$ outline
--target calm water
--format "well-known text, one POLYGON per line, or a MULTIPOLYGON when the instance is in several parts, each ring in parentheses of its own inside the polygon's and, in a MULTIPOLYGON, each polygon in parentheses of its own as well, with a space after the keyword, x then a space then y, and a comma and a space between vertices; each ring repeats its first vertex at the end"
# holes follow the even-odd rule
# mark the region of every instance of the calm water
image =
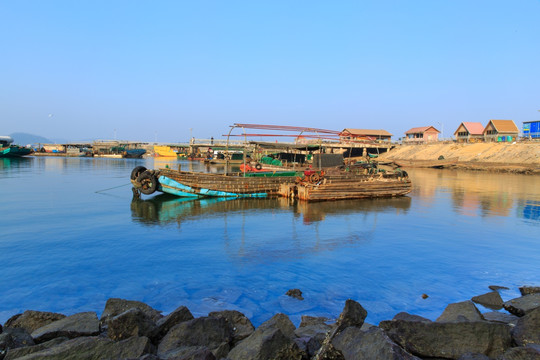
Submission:
POLYGON ((151 168, 180 165, 184 169, 202 169, 198 163, 145 160, 40 157, 18 160, 0 159, 1 218, 0 261, 3 270, 0 285, 0 324, 11 316, 28 309, 69 313, 94 310, 100 315, 108 298, 117 297, 143 301, 166 313, 184 304, 198 317, 215 310, 235 309, 245 313, 257 326, 279 311, 285 313, 298 325, 301 315, 338 316, 347 298, 357 299, 368 311, 368 322, 377 323, 404 311, 435 319, 448 303, 465 300, 488 291, 488 285, 506 285, 512 289, 501 293, 505 300, 518 296, 517 285, 540 284, 540 176, 531 176, 438 170, 410 170, 414 188, 408 197, 394 199, 319 203, 290 203, 284 199, 224 200, 187 200, 163 195, 146 196, 140 201, 133 201, 129 181, 130 172, 137 164, 151 168), (299 301, 284 295, 291 288, 302 289, 305 300, 299 301))

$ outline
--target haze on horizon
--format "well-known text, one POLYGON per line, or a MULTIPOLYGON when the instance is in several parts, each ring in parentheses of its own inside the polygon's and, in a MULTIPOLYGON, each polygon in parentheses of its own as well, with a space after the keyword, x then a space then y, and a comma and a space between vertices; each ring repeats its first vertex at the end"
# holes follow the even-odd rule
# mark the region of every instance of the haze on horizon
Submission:
POLYGON ((21 132, 73 141, 85 139, 122 139, 167 142, 185 141, 190 138, 220 138, 234 122, 315 127, 336 130, 347 128, 385 129, 398 138, 411 127, 431 125, 444 129, 444 136, 449 137, 463 120, 486 123, 491 119, 513 119, 521 130, 521 122, 540 119, 540 1, 434 0, 405 1, 395 0, 341 1, 130 1, 0 0, 0 30, 1 38, 0 135, 21 132))

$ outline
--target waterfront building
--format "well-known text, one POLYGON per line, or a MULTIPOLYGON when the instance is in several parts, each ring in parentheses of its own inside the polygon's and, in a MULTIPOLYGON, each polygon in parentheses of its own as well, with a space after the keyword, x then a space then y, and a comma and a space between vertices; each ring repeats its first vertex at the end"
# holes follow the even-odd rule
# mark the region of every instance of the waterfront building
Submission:
POLYGON ((513 120, 495 120, 491 119, 484 129, 483 134, 486 142, 508 142, 515 141, 519 135, 519 131, 513 120))
POLYGON ((419 127, 413 128, 404 133, 406 136, 403 140, 404 143, 422 143, 433 142, 438 141, 438 134, 441 132, 432 126, 425 126, 423 127, 419 127))
POLYGON ((341 142, 356 141, 371 141, 375 140, 384 141, 391 141, 392 134, 385 130, 356 129, 345 128, 339 135, 340 140, 341 142))
POLYGON ((479 122, 462 122, 454 133, 457 142, 470 142, 483 141, 484 139, 483 130, 484 132, 484 126, 479 122))
POLYGON ((523 122, 523 137, 533 139, 540 139, 540 120, 537 120, 533 121, 523 122))

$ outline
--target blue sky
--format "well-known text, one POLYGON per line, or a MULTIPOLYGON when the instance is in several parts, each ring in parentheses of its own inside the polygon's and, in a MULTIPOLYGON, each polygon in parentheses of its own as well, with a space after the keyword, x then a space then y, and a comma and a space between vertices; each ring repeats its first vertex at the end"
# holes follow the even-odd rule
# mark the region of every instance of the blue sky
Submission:
POLYGON ((450 136, 462 121, 478 121, 485 125, 491 119, 513 119, 520 129, 522 121, 540 119, 540 0, 456 0, 278 1, 198 1, 0 0, 0 135, 21 132, 72 141, 92 139, 122 139, 165 142, 185 141, 192 135, 197 138, 221 137, 232 123, 249 123, 316 127, 335 130, 347 128, 386 129, 397 138, 412 127, 430 125, 444 129, 444 137, 450 136))

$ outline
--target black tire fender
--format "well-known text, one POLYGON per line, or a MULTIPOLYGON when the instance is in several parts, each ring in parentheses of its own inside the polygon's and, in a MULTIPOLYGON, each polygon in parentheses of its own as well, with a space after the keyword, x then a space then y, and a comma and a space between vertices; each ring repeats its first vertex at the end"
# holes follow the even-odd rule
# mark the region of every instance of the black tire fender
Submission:
POLYGON ((148 195, 153 194, 156 190, 158 185, 158 181, 156 177, 152 172, 148 171, 145 171, 139 175, 136 181, 140 184, 140 190, 142 194, 148 195))
POLYGON ((259 163, 258 162, 255 166, 256 171, 257 170, 261 170, 262 169, 262 165, 259 163))
POLYGON ((137 166, 132 170, 130 178, 132 180, 137 180, 137 179, 141 174, 147 170, 144 166, 137 166))

